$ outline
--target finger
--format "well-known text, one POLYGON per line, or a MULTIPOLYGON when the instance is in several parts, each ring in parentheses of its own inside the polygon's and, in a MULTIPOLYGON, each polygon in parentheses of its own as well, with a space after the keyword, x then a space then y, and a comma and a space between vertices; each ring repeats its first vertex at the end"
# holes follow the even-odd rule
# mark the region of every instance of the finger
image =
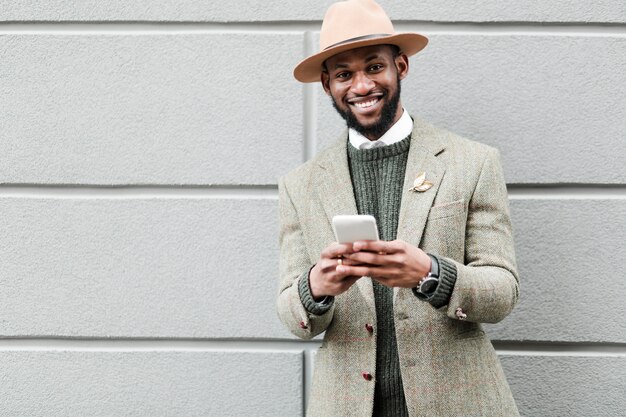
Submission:
MULTIPOLYGON (((362 265, 362 263, 357 262, 346 257, 339 258, 326 258, 321 261, 325 272, 334 272, 337 267, 345 265, 350 266, 362 265)), ((347 256, 349 255, 344 255, 347 256)))
POLYGON ((395 269, 376 266, 337 266, 337 273, 344 276, 348 276, 352 275, 361 277, 364 276, 375 277, 379 277, 384 278, 393 276, 395 269))
POLYGON ((401 250, 400 242, 396 241, 386 241, 379 240, 375 241, 360 241, 354 242, 353 247, 354 252, 367 251, 386 254, 395 253, 401 250))
MULTIPOLYGON (((356 264, 356 263, 347 259, 348 258, 322 258, 320 262, 322 269, 325 274, 334 274, 338 268, 344 265, 351 266, 356 264)), ((331 279, 335 279, 332 276, 331 279)))
POLYGON ((363 264, 343 257, 341 258, 325 258, 321 259, 318 263, 323 274, 327 275, 327 279, 334 281, 344 279, 346 275, 338 272, 338 268, 341 268, 343 266, 361 266, 365 264, 363 264))
POLYGON ((337 258, 346 254, 353 252, 353 245, 350 243, 346 243, 342 244, 334 242, 325 248, 322 252, 320 257, 329 258, 337 258))
POLYGON ((345 255, 345 259, 351 261, 356 264, 368 264, 374 266, 379 266, 387 264, 390 262, 389 255, 381 255, 377 253, 366 251, 345 255))
POLYGON ((334 261, 336 265, 356 266, 361 265, 365 265, 366 263, 355 260, 347 257, 352 256, 351 254, 347 254, 342 257, 343 258, 331 259, 331 261, 334 261))

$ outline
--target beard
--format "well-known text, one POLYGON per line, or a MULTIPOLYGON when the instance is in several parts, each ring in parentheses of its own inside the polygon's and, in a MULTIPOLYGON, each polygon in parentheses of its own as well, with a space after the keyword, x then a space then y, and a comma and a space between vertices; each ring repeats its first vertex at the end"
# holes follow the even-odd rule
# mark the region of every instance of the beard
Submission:
POLYGON ((368 138, 372 137, 377 138, 381 137, 393 124, 400 100, 401 84, 399 76, 397 79, 397 88, 395 94, 391 95, 385 94, 384 98, 385 102, 379 117, 373 124, 367 126, 360 123, 349 106, 345 110, 340 108, 335 101, 331 94, 331 100, 334 108, 346 122, 347 127, 355 130, 364 136, 368 138))

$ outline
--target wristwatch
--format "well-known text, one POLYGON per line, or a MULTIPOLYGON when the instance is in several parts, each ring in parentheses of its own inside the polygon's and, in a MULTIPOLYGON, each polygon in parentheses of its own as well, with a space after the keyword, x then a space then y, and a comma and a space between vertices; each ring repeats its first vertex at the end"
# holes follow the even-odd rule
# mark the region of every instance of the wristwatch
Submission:
POLYGON ((418 298, 422 300, 426 300, 430 298, 434 293, 439 283, 439 264, 436 257, 432 255, 428 254, 431 259, 431 270, 428 275, 421 279, 417 287, 413 288, 413 292, 418 298))

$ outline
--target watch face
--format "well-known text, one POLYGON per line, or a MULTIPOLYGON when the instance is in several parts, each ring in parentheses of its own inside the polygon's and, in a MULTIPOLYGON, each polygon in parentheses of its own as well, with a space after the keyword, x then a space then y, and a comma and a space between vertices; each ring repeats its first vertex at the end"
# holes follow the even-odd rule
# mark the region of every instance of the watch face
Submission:
POLYGON ((420 292, 427 294, 431 293, 436 289, 438 282, 438 280, 434 278, 430 278, 426 280, 425 280, 420 287, 420 292))

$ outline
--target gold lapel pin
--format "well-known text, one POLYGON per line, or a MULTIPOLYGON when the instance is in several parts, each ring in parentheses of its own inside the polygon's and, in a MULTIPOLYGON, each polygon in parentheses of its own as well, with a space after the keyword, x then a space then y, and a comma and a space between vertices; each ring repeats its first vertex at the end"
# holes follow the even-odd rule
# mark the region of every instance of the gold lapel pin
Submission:
POLYGON ((413 187, 409 189, 409 191, 420 192, 424 192, 431 188, 433 185, 431 182, 426 180, 426 173, 424 172, 420 172, 417 176, 415 180, 414 179, 413 187))

